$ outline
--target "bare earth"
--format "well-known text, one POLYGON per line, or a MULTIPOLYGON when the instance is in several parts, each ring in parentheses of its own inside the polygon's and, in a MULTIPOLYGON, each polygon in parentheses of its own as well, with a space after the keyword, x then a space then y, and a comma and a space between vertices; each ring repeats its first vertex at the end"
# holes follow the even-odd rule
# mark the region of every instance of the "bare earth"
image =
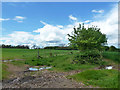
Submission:
POLYGON ((33 72, 27 71, 23 71, 29 66, 25 66, 25 68, 14 66, 16 65, 7 64, 9 68, 8 68, 13 74, 11 75, 9 80, 3 80, 3 88, 94 88, 91 86, 86 86, 81 82, 79 83, 73 80, 69 79, 66 78, 67 75, 70 75, 81 72, 79 71, 63 72, 55 72, 46 70, 33 72))

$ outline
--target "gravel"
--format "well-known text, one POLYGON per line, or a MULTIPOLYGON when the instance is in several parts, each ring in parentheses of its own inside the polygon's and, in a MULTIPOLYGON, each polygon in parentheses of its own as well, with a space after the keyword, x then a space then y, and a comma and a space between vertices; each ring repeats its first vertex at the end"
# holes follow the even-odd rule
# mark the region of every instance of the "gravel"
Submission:
MULTIPOLYGON (((80 82, 81 83, 75 82, 77 81, 71 80, 66 78, 67 75, 71 75, 72 72, 68 72, 70 73, 62 72, 56 72, 45 70, 44 71, 28 72, 21 72, 20 74, 20 72, 14 76, 15 77, 9 80, 3 80, 3 84, 2 82, 3 88, 85 88, 83 87, 88 88, 86 87, 90 88, 90 85, 89 87, 84 85, 84 84, 80 82)), ((74 74, 76 72, 74 71, 73 71, 74 74)))

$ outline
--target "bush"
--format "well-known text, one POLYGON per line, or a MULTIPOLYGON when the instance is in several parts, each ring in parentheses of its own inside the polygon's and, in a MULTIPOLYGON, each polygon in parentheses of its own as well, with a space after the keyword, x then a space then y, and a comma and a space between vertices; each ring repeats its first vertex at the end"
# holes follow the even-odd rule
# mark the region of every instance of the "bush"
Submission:
POLYGON ((110 46, 109 51, 117 51, 117 48, 114 46, 110 46))
POLYGON ((85 51, 83 54, 79 55, 81 54, 76 55, 73 61, 73 63, 87 64, 89 63, 92 64, 102 64, 103 63, 102 58, 102 57, 101 53, 97 50, 93 50, 91 51, 85 51))

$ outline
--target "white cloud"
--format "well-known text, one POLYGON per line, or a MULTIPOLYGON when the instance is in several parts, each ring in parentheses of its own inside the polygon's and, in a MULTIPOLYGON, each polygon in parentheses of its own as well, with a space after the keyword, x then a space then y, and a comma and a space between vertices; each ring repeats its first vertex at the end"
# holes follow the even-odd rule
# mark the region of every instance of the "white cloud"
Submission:
POLYGON ((26 17, 20 16, 14 16, 16 17, 12 20, 14 20, 21 23, 21 21, 22 23, 25 18, 26 20, 26 17))
POLYGON ((40 21, 43 25, 47 25, 48 24, 42 21, 40 21))
MULTIPOLYGON (((56 45, 62 44, 66 44, 70 41, 68 41, 68 35, 67 37, 68 32, 70 35, 73 30, 74 25, 76 28, 79 24, 80 23, 84 23, 82 22, 73 22, 72 24, 64 25, 65 26, 59 25, 54 25, 48 24, 42 21, 40 21, 40 22, 45 25, 41 28, 39 28, 33 31, 34 32, 38 34, 34 35, 33 35, 31 31, 31 33, 29 32, 12 32, 14 33, 7 35, 9 36, 2 39, 2 43, 7 44, 16 45, 20 44, 24 44, 24 45, 26 44, 30 46, 35 45, 43 47, 43 46, 56 45)), ((111 45, 118 46, 118 8, 116 4, 116 7, 115 7, 107 14, 103 16, 100 16, 103 18, 99 20, 93 20, 95 21, 87 20, 83 22, 85 23, 86 21, 85 27, 92 26, 90 25, 95 25, 99 27, 100 28, 102 33, 106 34, 108 38, 108 45, 111 45)), ((74 20, 78 20, 76 19, 74 19, 74 20)), ((73 21, 73 17, 72 19, 73 21)))
POLYGON ((113 45, 118 46, 118 6, 116 5, 109 13, 104 16, 103 15, 103 20, 102 20, 91 22, 91 25, 95 25, 99 27, 100 27, 101 31, 101 32, 106 34, 108 38, 108 45, 113 45))
POLYGON ((91 22, 89 21, 91 20, 87 20, 83 22, 88 23, 91 22))
POLYGON ((92 12, 97 13, 103 13, 105 11, 103 10, 92 10, 92 12))
POLYGON ((61 25, 57 25, 58 28, 63 28, 63 26, 61 25))
POLYGON ((38 41, 50 43, 51 41, 51 43, 58 42, 59 44, 60 40, 61 42, 64 37, 63 33, 63 29, 60 28, 63 26, 55 26, 48 24, 47 23, 44 27, 40 28, 37 28, 39 29, 32 31, 35 32, 40 33, 40 35, 35 36, 35 40, 39 40, 38 41), (39 38, 38 39, 38 37, 39 37, 39 38))
POLYGON ((69 15, 69 18, 72 20, 76 21, 77 19, 78 18, 71 16, 73 15, 69 15))
POLYGON ((25 17, 19 16, 15 16, 16 21, 17 20, 21 20, 25 19, 25 17))
POLYGON ((4 18, 0 18, 0 22, 5 21, 7 21, 11 19, 9 18, 4 19, 6 18, 4 18))
POLYGON ((13 19, 7 18, 0 18, 0 22, 4 21, 13 20, 18 21, 16 22, 22 23, 25 18, 26 20, 26 17, 19 16, 15 16, 13 19))
POLYGON ((3 44, 11 45, 15 45, 16 47, 16 45, 27 44, 31 43, 33 40, 33 35, 29 32, 20 31, 16 31, 14 32, 11 34, 10 34, 6 37, 4 37, 2 38, 3 44))

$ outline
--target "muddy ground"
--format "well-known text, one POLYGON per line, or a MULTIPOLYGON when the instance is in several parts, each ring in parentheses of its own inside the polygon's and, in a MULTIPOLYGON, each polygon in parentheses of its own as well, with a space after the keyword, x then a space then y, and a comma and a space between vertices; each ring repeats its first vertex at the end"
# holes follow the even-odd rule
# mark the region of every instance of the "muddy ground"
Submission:
POLYGON ((9 66, 8 70, 12 72, 12 74, 13 75, 9 76, 9 80, 3 80, 3 84, 2 82, 3 88, 89 88, 93 86, 86 86, 81 82, 79 82, 79 83, 73 80, 66 78, 67 75, 70 75, 81 72, 82 71, 78 71, 64 72, 58 72, 46 70, 40 71, 34 71, 36 72, 29 71, 25 71, 25 68, 27 69, 30 66, 24 66, 26 67, 24 68, 15 66, 16 65, 7 64, 8 68, 9 66))

